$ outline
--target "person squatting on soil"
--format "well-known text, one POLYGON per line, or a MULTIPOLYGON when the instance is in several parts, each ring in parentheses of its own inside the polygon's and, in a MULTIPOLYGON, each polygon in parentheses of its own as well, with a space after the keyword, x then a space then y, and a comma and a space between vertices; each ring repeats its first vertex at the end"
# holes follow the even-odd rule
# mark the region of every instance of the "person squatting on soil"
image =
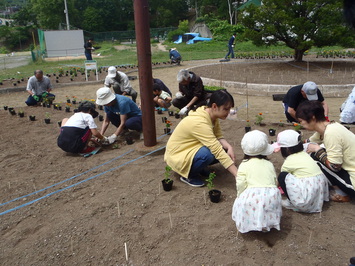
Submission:
POLYGON ((237 196, 234 203, 232 211, 232 218, 235 222, 239 232, 244 233, 251 231, 270 231, 272 227, 280 231, 280 220, 282 215, 281 198, 281 193, 277 186, 276 174, 274 166, 266 157, 274 152, 274 147, 268 143, 268 138, 266 134, 258 130, 254 130, 245 134, 241 141, 241 146, 244 153, 244 158, 239 166, 236 178, 237 196))
POLYGON ((305 142, 309 142, 306 151, 317 161, 323 172, 333 186, 333 190, 330 191, 330 200, 341 202, 346 202, 350 201, 350 197, 355 197, 355 135, 349 130, 339 123, 332 121, 330 122, 325 119, 323 105, 318 101, 307 101, 300 104, 296 112, 296 116, 303 127, 307 130, 316 132, 305 142), (319 145, 324 143, 324 148, 319 145))
POLYGON ((163 111, 167 111, 168 109, 171 105, 172 98, 170 94, 162 90, 158 84, 153 84, 153 93, 155 97, 153 99, 156 105, 163 111))
POLYGON ((225 120, 234 104, 233 97, 225 90, 220 90, 213 93, 207 106, 201 106, 195 111, 190 111, 189 115, 182 120, 177 126, 168 140, 164 157, 164 161, 177 173, 181 175, 180 180, 189 185, 195 187, 200 187, 204 185, 204 181, 200 180, 200 176, 208 177, 210 173, 208 166, 218 161, 235 177, 237 173, 237 168, 234 163, 235 157, 232 146, 223 137, 219 121, 219 119, 225 120))
POLYGON ((50 98, 52 102, 55 98, 55 95, 50 93, 51 89, 53 88, 49 78, 48 77, 43 75, 43 71, 41 70, 35 70, 34 72, 34 76, 30 77, 28 81, 26 90, 30 95, 26 101, 24 102, 29 106, 34 106, 41 102, 46 98, 50 98))
POLYGON ((342 124, 355 124, 355 86, 352 91, 342 105, 340 109, 341 113, 340 115, 340 119, 339 119, 342 124))
POLYGON ((233 33, 232 37, 229 39, 228 46, 228 52, 225 56, 225 58, 227 61, 230 54, 232 59, 233 58, 235 57, 234 54, 234 49, 235 41, 236 33, 233 33))
POLYGON ((125 73, 118 71, 117 71, 116 67, 112 66, 111 65, 108 69, 108 74, 105 79, 104 84, 105 86, 110 87, 112 86, 113 90, 114 90, 115 94, 132 96, 132 101, 136 103, 137 96, 137 92, 133 89, 131 85, 128 77, 125 73))
POLYGON ((183 115, 187 113, 189 109, 193 108, 195 106, 200 107, 198 106, 206 105, 206 94, 204 90, 204 86, 202 80, 199 76, 192 72, 184 69, 182 69, 178 72, 177 79, 179 86, 179 90, 176 94, 176 98, 174 98, 172 104, 176 107, 180 109, 179 115, 183 115))
POLYGON ((180 65, 180 63, 182 59, 181 55, 180 54, 177 50, 176 48, 173 48, 169 49, 169 57, 171 61, 170 62, 171 64, 175 64, 180 65))
POLYGON ((60 134, 57 140, 57 145, 64 151, 74 153, 89 153, 95 149, 95 147, 89 147, 88 144, 93 134, 98 140, 104 144, 108 144, 108 138, 104 136, 97 130, 97 126, 94 121, 94 118, 97 117, 98 113, 95 109, 96 107, 94 103, 87 101, 85 101, 80 104, 78 108, 78 112, 74 113, 70 118, 64 118, 61 125, 60 134))
POLYGON ((295 86, 289 89, 286 95, 283 100, 284 111, 287 119, 290 122, 298 122, 296 115, 296 111, 300 103, 309 100, 317 100, 321 102, 324 108, 324 115, 328 121, 328 115, 329 109, 327 103, 326 103, 322 94, 315 83, 310 80, 302 85, 295 86))
POLYGON ((134 130, 142 133, 142 115, 141 111, 138 107, 132 100, 127 97, 117 94, 113 94, 108 87, 104 87, 97 90, 96 94, 97 94, 96 104, 104 106, 105 115, 101 130, 101 134, 104 134, 108 127, 110 123, 117 127, 114 133, 110 136, 108 138, 110 144, 114 143, 118 136, 128 130, 134 130))
POLYGON ((301 136, 296 130, 284 130, 277 135, 277 144, 281 149, 281 153, 285 160, 281 168, 281 172, 278 177, 279 183, 287 198, 288 199, 282 200, 282 206, 288 209, 293 209, 294 211, 310 213, 321 212, 324 201, 329 201, 329 192, 327 179, 317 164, 304 150, 303 141, 301 140, 301 136))

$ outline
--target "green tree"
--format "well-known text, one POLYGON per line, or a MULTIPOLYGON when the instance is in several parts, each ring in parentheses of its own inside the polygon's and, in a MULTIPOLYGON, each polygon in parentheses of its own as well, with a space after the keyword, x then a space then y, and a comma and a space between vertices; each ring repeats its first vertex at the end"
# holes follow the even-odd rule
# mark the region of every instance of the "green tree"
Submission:
MULTIPOLYGON (((32 12, 36 13, 36 18, 40 27, 44 29, 58 29, 59 24, 61 23, 65 23, 64 5, 64 1, 62 0, 31 0, 32 8, 32 12)), ((67 0, 67 2, 69 1, 71 0, 67 0)), ((69 13, 70 15, 70 10, 69 13)))
POLYGON ((251 5, 245 10, 242 21, 247 28, 245 35, 258 45, 265 44, 276 44, 281 41, 294 50, 294 57, 295 61, 301 61, 305 52, 313 46, 321 47, 325 45, 333 45, 341 43, 345 39, 349 40, 350 32, 343 23, 342 12, 342 5, 341 1, 335 0, 329 0, 325 1, 313 0, 302 1, 296 0, 264 0, 262 6, 258 7, 251 5))

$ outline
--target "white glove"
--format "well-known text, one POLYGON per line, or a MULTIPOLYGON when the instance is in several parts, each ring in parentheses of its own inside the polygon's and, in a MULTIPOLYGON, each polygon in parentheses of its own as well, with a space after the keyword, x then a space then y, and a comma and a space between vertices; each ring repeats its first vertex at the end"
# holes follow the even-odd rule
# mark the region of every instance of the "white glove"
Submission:
POLYGON ((186 106, 184 107, 180 110, 179 115, 183 115, 188 111, 188 107, 186 106))
POLYGON ((234 48, 234 45, 231 45, 232 48, 234 48))
POLYGON ((177 92, 175 96, 178 100, 179 99, 183 97, 183 94, 181 92, 177 92))
POLYGON ((107 138, 109 143, 110 144, 114 143, 116 141, 117 137, 117 135, 113 134, 107 138))

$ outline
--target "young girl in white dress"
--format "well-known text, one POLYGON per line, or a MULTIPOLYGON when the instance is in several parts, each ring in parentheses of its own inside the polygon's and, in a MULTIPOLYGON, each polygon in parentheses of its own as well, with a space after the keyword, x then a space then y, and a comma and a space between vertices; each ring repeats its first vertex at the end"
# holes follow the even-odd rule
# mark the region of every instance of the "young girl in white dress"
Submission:
POLYGON ((304 150, 300 134, 294 130, 286 130, 279 133, 277 139, 277 143, 281 148, 281 152, 285 160, 281 168, 281 172, 278 177, 279 183, 288 199, 282 200, 282 206, 289 209, 296 211, 309 213, 320 212, 322 211, 323 202, 329 200, 329 191, 327 179, 317 164, 304 150))
POLYGON ((273 228, 280 230, 280 221, 282 213, 281 200, 281 195, 277 186, 276 173, 273 164, 265 157, 273 153, 274 147, 268 143, 268 138, 266 134, 256 129, 245 134, 241 142, 241 146, 245 155, 243 160, 239 167, 236 179, 237 193, 237 197, 234 203, 232 213, 232 218, 235 222, 239 232, 244 233, 251 231, 262 231, 266 232, 273 228))

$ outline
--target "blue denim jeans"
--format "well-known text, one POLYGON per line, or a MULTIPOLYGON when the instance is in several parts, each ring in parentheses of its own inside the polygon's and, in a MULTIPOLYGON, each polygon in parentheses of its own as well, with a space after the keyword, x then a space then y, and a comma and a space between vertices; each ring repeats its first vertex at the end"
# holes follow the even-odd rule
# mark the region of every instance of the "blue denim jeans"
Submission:
POLYGON ((198 151, 195 155, 193 161, 192 166, 191 166, 188 178, 190 178, 194 179, 198 178, 200 174, 207 175, 206 170, 207 166, 215 162, 216 161, 215 157, 207 147, 203 146, 198 151))
MULTIPOLYGON (((127 119, 125 124, 125 128, 132 130, 135 130, 141 132, 142 130, 142 116, 135 116, 137 117, 132 117, 127 119)), ((111 123, 117 127, 121 124, 120 115, 117 114, 110 111, 109 110, 106 114, 111 123)))

